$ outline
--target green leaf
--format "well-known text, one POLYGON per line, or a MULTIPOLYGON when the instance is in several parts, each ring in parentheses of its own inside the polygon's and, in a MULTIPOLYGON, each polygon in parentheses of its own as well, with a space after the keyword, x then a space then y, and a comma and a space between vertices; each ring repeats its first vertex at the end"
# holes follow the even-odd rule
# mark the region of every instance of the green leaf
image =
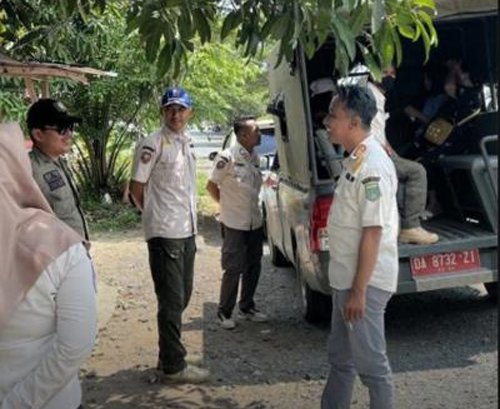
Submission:
POLYGON ((206 42, 210 41, 211 35, 211 31, 210 26, 206 17, 201 11, 200 9, 194 9, 193 11, 194 25, 200 36, 201 43, 203 44, 206 42))
POLYGON ((363 28, 366 24, 369 13, 368 5, 367 1, 358 6, 352 14, 349 20, 349 24, 352 32, 355 37, 360 34, 363 28))
POLYGON ((431 17, 425 12, 421 10, 419 10, 417 14, 424 22, 428 28, 430 40, 430 45, 437 46, 438 42, 438 40, 437 33, 432 21, 431 17))
POLYGON ((289 29, 290 23, 290 19, 288 14, 283 14, 276 20, 272 26, 271 31, 271 33, 275 39, 282 39, 285 35, 289 29))
POLYGON ((177 7, 183 5, 184 1, 185 0, 165 0, 165 6, 168 8, 173 7, 177 7))
POLYGON ((430 49, 431 45, 430 42, 430 38, 428 34, 420 20, 417 20, 416 22, 422 36, 422 40, 424 48, 425 55, 424 64, 428 61, 430 53, 430 49))
POLYGON ((161 37, 161 33, 158 29, 158 26, 153 26, 153 30, 149 36, 148 37, 146 44, 145 52, 147 60, 151 62, 153 62, 156 58, 156 57, 158 50, 161 37))
POLYGON ((348 55, 345 48, 342 44, 338 43, 337 42, 335 49, 335 65, 338 70, 339 70, 341 75, 343 76, 347 75, 349 67, 349 63, 350 63, 348 55))
POLYGON ((228 14, 224 20, 221 31, 221 35, 220 36, 221 40, 223 40, 229 35, 231 31, 235 29, 238 24, 241 20, 240 18, 241 14, 238 10, 234 10, 228 14))
POLYGON ((396 66, 400 66, 400 65, 402 61, 403 54, 401 41, 399 36, 396 31, 395 28, 391 27, 390 30, 391 36, 395 47, 396 65, 396 66))
POLYGON ((350 60, 352 61, 355 56, 355 39, 352 32, 350 28, 344 20, 334 15, 332 18, 332 22, 334 26, 334 29, 337 34, 337 41, 340 40, 345 47, 347 51, 350 60))
POLYGON ((397 27, 400 34, 404 37, 410 39, 414 39, 416 32, 414 28, 408 25, 398 25, 398 27, 397 27))
POLYGON ((421 7, 425 7, 429 8, 434 9, 436 8, 434 0, 414 0, 414 4, 417 6, 421 7))
POLYGON ((385 15, 385 11, 384 4, 383 0, 374 0, 373 3, 372 9, 371 28, 372 33, 375 34, 381 27, 384 21, 385 15))
POLYGON ((364 60, 370 71, 370 72, 376 81, 380 81, 380 80, 382 76, 382 72, 373 55, 366 47, 358 43, 359 46, 362 52, 364 59, 364 60))

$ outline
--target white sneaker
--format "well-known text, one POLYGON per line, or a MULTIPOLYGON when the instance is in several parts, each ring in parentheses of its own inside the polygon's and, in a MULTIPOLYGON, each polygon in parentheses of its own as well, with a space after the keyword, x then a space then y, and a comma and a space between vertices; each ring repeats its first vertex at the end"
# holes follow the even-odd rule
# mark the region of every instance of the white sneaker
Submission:
POLYGON ((254 308, 250 309, 245 311, 240 310, 238 313, 238 316, 240 319, 247 320, 255 322, 267 322, 269 317, 265 314, 254 308))
POLYGON ((200 368, 196 366, 188 364, 184 369, 176 373, 172 374, 164 374, 163 379, 165 383, 201 383, 206 381, 209 377, 209 371, 205 369, 200 368))
POLYGON ((232 318, 224 316, 225 315, 219 312, 220 313, 217 313, 217 317, 220 325, 223 329, 230 330, 234 329, 236 326, 235 322, 232 318))

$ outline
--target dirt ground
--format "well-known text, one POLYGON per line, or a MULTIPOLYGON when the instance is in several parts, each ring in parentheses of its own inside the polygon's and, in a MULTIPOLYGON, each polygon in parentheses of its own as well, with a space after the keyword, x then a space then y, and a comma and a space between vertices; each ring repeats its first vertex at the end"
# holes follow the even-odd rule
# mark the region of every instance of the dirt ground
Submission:
MULTIPOLYGON (((266 246, 261 279, 256 297, 256 303, 270 315, 270 321, 264 324, 241 322, 233 332, 220 329, 215 320, 220 280, 220 236, 218 226, 212 217, 199 219, 198 251, 196 260, 194 292, 189 306, 184 315, 183 338, 189 353, 202 355, 205 367, 211 371, 211 381, 203 385, 185 385, 175 386, 149 382, 157 359, 156 303, 147 260, 147 250, 140 230, 102 235, 94 237, 92 249, 99 277, 100 323, 97 343, 92 356, 81 370, 85 409, 164 408, 189 409, 318 409, 322 391, 328 371, 326 344, 329 330, 327 325, 320 327, 307 324, 301 317, 298 286, 292 269, 272 267, 266 246)), ((389 356, 394 373, 397 408, 410 409, 450 408, 455 409, 492 409, 498 406, 497 381, 497 307, 488 299, 482 286, 394 297, 389 304, 386 321, 389 356)), ((368 397, 365 388, 357 380, 353 398, 352 409, 368 408, 368 397)))
MULTIPOLYGON (((82 370, 84 401, 86 408, 222 408, 226 409, 303 408, 319 408, 319 402, 328 369, 325 347, 329 328, 308 325, 301 319, 297 285, 292 270, 272 267, 267 254, 263 258, 263 273, 256 300, 271 316, 270 322, 265 324, 242 322, 233 332, 220 329, 214 320, 219 291, 220 269, 220 240, 218 228, 213 219, 201 219, 196 264, 195 290, 189 307, 184 316, 183 337, 189 353, 202 355, 206 367, 211 371, 212 379, 208 384, 201 386, 188 385, 176 386, 148 383, 157 359, 156 304, 147 261, 147 251, 140 231, 98 237, 92 246, 101 286, 100 301, 102 310, 99 336, 93 355, 82 370)), ((480 289, 468 288, 394 298, 389 307, 387 315, 388 350, 394 371, 398 408, 497 408, 497 311, 480 289)), ((367 408, 367 393, 358 381, 354 392, 353 408, 367 408)))

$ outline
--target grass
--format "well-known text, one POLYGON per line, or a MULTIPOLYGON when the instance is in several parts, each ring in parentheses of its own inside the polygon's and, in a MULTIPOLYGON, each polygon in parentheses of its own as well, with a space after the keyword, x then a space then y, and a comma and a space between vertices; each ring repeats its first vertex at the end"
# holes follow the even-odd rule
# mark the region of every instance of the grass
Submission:
MULTIPOLYGON (((116 232, 120 232, 138 228, 141 226, 141 216, 138 212, 132 205, 119 202, 119 201, 109 204, 105 203, 94 197, 87 196, 82 199, 82 205, 91 233, 116 232)), ((207 175, 203 172, 199 172, 196 183, 198 198, 198 215, 211 216, 217 212, 218 206, 209 195, 205 187, 208 179, 207 175)))
POLYGON ((218 210, 218 206, 216 202, 212 199, 205 188, 208 180, 208 176, 203 172, 198 172, 197 181, 197 188, 198 202, 197 200, 198 214, 206 216, 211 216, 215 214, 218 210))

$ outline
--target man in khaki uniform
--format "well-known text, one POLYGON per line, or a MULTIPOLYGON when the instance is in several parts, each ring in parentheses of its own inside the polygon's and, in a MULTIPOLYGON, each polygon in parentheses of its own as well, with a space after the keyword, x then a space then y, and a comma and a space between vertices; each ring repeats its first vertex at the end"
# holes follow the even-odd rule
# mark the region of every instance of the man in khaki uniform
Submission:
POLYGON ((149 262, 158 303, 157 319, 159 336, 159 348, 158 369, 164 373, 166 382, 177 382, 196 383, 204 381, 208 378, 208 371, 186 362, 187 352, 181 340, 182 313, 188 305, 192 293, 195 255, 196 251, 195 236, 197 232, 195 156, 191 146, 191 140, 186 132, 186 126, 192 115, 192 100, 188 93, 181 87, 169 87, 161 99, 162 127, 145 138, 136 149, 130 187, 130 193, 135 204, 142 210, 143 225, 149 253, 149 262))
POLYGON ((214 168, 207 184, 207 189, 212 198, 220 204, 220 218, 223 230, 222 267, 224 271, 221 286, 220 300, 217 317, 222 328, 231 329, 235 328, 235 323, 231 316, 236 302, 240 277, 241 275, 241 292, 239 304, 239 318, 260 322, 267 321, 267 316, 255 308, 254 296, 261 270, 262 245, 263 239, 262 216, 259 204, 259 194, 262 183, 262 178, 259 166, 259 158, 253 147, 260 145, 260 131, 254 118, 248 117, 237 120, 234 125, 234 131, 237 137, 237 143, 224 151, 216 158, 214 168))
POLYGON ((49 98, 37 100, 29 109, 27 116, 27 124, 33 144, 33 148, 29 155, 32 166, 33 176, 57 217, 74 229, 88 242, 89 238, 86 222, 80 204, 79 194, 71 172, 63 156, 71 150, 74 124, 81 122, 81 118, 69 114, 66 108, 58 101, 49 98))
POLYGON ((398 265, 398 212, 396 199, 397 177, 394 164, 382 146, 370 132, 370 125, 376 112, 376 102, 372 92, 364 86, 338 87, 338 93, 332 101, 328 115, 324 121, 332 143, 341 144, 350 155, 343 161, 343 170, 338 181, 328 220, 328 232, 330 251, 329 279, 332 290, 332 317, 329 347, 330 374, 322 396, 321 409, 345 409, 350 407, 353 385, 357 373, 364 385, 368 387, 370 396, 370 409, 394 409, 392 372, 387 358, 384 328, 384 314, 387 303, 397 286, 398 265))
POLYGON ((381 82, 377 83, 370 79, 367 84, 368 88, 373 92, 376 101, 377 109, 377 113, 372 121, 371 128, 372 133, 379 142, 384 148, 394 163, 399 182, 405 183, 405 190, 404 199, 400 211, 400 221, 401 227, 399 235, 399 240, 403 243, 409 243, 426 245, 436 243, 439 239, 438 235, 423 228, 421 224, 421 218, 425 210, 427 195, 427 176, 426 171, 423 165, 415 161, 403 158, 396 153, 392 148, 386 137, 385 127, 389 114, 385 112, 386 92, 390 92, 395 79, 396 72, 393 66, 386 68, 383 72, 383 77, 381 82))

